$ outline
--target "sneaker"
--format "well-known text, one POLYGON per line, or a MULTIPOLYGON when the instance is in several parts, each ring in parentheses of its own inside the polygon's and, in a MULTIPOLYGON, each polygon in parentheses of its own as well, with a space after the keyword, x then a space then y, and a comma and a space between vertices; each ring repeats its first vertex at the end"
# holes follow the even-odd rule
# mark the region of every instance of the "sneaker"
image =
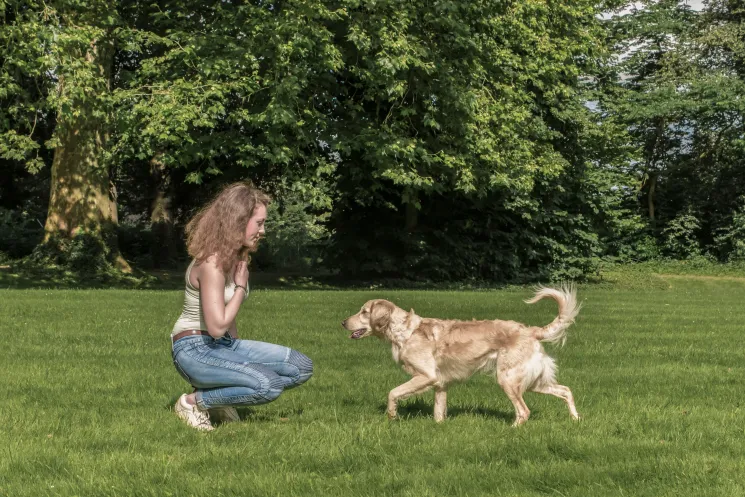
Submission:
POLYGON ((210 421, 209 415, 207 411, 200 410, 197 405, 191 405, 186 402, 186 394, 183 394, 178 400, 175 406, 175 413, 189 425, 199 430, 210 431, 214 429, 210 421))
POLYGON ((210 419, 216 422, 223 423, 227 423, 241 420, 237 411, 234 407, 216 407, 209 409, 209 413, 210 419))

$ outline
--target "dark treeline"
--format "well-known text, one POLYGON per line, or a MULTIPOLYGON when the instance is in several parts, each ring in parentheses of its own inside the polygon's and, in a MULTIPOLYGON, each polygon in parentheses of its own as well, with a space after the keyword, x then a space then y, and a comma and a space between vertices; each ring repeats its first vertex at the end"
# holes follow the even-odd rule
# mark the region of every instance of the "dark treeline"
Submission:
POLYGON ((728 262, 745 260, 745 8, 740 0, 709 0, 700 11, 674 0, 636 2, 576 0, 439 1, 317 0, 290 1, 202 0, 0 0, 0 252, 7 258, 67 265, 88 270, 182 267, 184 221, 226 182, 249 179, 275 196, 265 245, 254 260, 259 269, 283 271, 332 271, 348 277, 402 277, 437 281, 473 279, 496 281, 584 277, 605 260, 623 262, 699 258, 728 262))

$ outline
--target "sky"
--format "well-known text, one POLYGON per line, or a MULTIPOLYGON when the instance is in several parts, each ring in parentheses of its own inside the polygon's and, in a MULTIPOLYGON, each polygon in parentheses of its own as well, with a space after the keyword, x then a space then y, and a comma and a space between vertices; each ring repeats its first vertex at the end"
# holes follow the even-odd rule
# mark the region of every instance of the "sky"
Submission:
MULTIPOLYGON (((694 10, 702 10, 703 8, 703 0, 683 0, 682 3, 684 3, 688 5, 694 10)), ((623 11, 628 13, 628 10, 623 11)))
MULTIPOLYGON (((699 11, 703 9, 703 0, 681 0, 681 2, 686 4, 690 6, 692 10, 699 11)), ((611 15, 607 14, 602 14, 602 18, 606 19, 612 17, 611 15)), ((623 14, 628 13, 631 9, 626 9, 620 12, 623 14)), ((639 1, 635 5, 640 6, 639 1)))

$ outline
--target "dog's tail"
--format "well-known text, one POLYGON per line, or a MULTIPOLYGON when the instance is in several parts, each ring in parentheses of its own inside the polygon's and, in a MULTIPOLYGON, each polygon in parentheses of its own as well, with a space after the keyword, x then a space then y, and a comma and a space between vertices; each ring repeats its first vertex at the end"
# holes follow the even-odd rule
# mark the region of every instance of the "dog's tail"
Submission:
POLYGON ((566 330, 574 321, 581 307, 576 298, 576 288, 572 285, 563 285, 561 289, 557 289, 542 287, 538 287, 535 296, 525 302, 529 304, 533 304, 544 298, 548 297, 553 299, 559 304, 559 315, 548 325, 541 328, 536 328, 535 336, 538 340, 552 343, 560 345, 564 344, 566 340, 566 330))

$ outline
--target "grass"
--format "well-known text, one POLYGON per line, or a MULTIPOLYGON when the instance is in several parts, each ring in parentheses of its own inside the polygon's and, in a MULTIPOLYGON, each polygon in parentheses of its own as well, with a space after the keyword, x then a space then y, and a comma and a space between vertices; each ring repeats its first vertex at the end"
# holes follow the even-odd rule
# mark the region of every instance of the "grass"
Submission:
POLYGON ((584 307, 565 348, 550 351, 559 361, 559 380, 573 389, 582 422, 572 422, 561 400, 530 393, 525 396, 533 415, 524 427, 512 429, 513 407, 492 379, 480 376, 450 390, 448 421, 433 423, 431 394, 404 402, 399 421, 389 422, 384 414, 387 391, 408 378, 392 362, 389 348, 375 340, 349 341, 339 322, 371 297, 388 298, 423 315, 460 318, 510 318, 537 325, 551 320, 556 310, 552 301, 530 306, 521 303, 531 293, 522 288, 475 292, 254 290, 238 318, 242 336, 294 346, 314 359, 316 372, 310 382, 268 405, 242 410, 243 422, 223 425, 210 434, 192 431, 173 415, 172 404, 188 388, 172 366, 168 334, 182 303, 182 291, 124 290, 0 290, 2 382, 0 386, 0 496, 417 496, 745 496, 744 426, 741 400, 745 387, 742 347, 745 280, 676 277, 649 285, 580 287, 584 307))

